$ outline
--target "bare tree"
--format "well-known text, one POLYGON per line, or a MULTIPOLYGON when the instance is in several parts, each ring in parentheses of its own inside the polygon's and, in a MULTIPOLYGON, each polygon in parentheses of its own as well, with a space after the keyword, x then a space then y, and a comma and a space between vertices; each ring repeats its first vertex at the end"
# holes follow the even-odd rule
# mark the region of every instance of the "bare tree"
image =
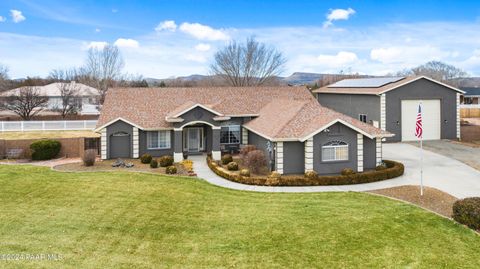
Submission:
POLYGON ((257 42, 253 37, 249 37, 244 44, 233 41, 225 47, 217 52, 214 57, 214 62, 210 68, 212 73, 221 77, 227 81, 231 86, 255 86, 262 85, 271 80, 280 74, 286 61, 281 52, 272 47, 267 47, 265 44, 257 42))
POLYGON ((24 120, 30 120, 39 113, 46 107, 48 102, 48 98, 40 95, 38 88, 33 86, 25 86, 15 93, 5 98, 5 99, 2 105, 4 109, 11 111, 20 116, 24 120))
POLYGON ((60 92, 61 102, 58 106, 52 110, 58 111, 61 115, 64 120, 68 115, 73 115, 78 113, 81 108, 80 98, 79 93, 79 88, 77 84, 73 81, 69 83, 60 82, 57 86, 60 92))
POLYGON ((124 64, 123 58, 117 46, 113 45, 107 45, 102 48, 91 48, 88 52, 85 66, 79 70, 79 74, 85 74, 88 79, 85 83, 98 89, 100 93, 100 102, 102 105, 106 94, 109 87, 114 83, 116 79, 120 77, 124 64))
POLYGON ((0 64, 0 91, 1 91, 7 90, 7 87, 9 78, 8 74, 9 70, 7 66, 0 64))
POLYGON ((408 76, 413 75, 418 76, 423 75, 434 79, 440 81, 448 83, 457 86, 456 83, 459 79, 467 77, 469 75, 465 71, 452 65, 448 64, 438 61, 431 61, 424 64, 414 68, 410 69, 403 70, 396 73, 396 75, 403 76, 408 76))

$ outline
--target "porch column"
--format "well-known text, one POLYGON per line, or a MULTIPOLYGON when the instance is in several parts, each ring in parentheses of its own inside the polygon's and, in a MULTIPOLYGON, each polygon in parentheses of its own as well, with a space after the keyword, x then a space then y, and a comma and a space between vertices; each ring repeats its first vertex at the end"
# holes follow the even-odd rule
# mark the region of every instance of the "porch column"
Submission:
POLYGON ((381 164, 382 162, 382 138, 378 138, 377 136, 376 141, 376 164, 377 166, 381 164))
POLYGON ((461 136, 460 129, 461 131, 460 120, 460 93, 457 93, 456 96, 456 131, 457 139, 460 140, 461 140, 461 136))
POLYGON ((181 162, 183 159, 183 129, 181 128, 175 128, 173 132, 174 134, 174 151, 173 155, 174 159, 174 162, 181 162))
POLYGON ((364 159, 363 150, 363 135, 358 133, 357 136, 357 172, 363 172, 363 157, 364 159))
POLYGON ((313 171, 313 138, 308 138, 304 143, 305 150, 304 155, 305 172, 309 171, 313 171))
POLYGON ((132 141, 133 147, 133 158, 138 158, 139 156, 139 129, 137 127, 133 127, 133 137, 132 141))
POLYGON ((219 160, 221 159, 220 140, 220 133, 221 127, 212 127, 212 158, 215 160, 219 160))
POLYGON ((381 94, 380 99, 380 129, 385 130, 386 130, 386 96, 385 94, 381 94))
POLYGON ((244 145, 248 145, 248 130, 246 128, 242 127, 242 144, 244 145))
POLYGON ((102 160, 106 160, 107 158, 107 130, 108 129, 104 128, 100 130, 101 134, 101 158, 102 160))
POLYGON ((284 170, 283 169, 283 163, 284 165, 283 159, 284 155, 283 157, 284 150, 283 152, 283 142, 277 142, 276 145, 276 170, 279 174, 283 174, 284 170))

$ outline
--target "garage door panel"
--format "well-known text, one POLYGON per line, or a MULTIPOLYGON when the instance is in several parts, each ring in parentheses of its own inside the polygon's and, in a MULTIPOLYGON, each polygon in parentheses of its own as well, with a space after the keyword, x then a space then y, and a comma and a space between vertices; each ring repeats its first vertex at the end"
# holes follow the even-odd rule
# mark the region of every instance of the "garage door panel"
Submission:
POLYGON ((402 141, 413 141, 418 140, 415 136, 415 131, 416 119, 418 111, 418 106, 421 101, 422 103, 422 114, 423 136, 424 140, 439 140, 441 137, 441 107, 440 100, 436 99, 431 99, 425 100, 401 100, 401 119, 402 141))

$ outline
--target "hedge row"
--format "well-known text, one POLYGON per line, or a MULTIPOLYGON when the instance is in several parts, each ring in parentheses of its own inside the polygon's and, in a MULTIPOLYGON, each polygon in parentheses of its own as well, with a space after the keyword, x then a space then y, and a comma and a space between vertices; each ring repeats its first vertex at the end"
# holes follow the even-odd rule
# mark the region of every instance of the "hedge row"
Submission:
POLYGON ((369 171, 347 175, 335 175, 311 177, 306 177, 303 175, 288 175, 277 177, 268 176, 254 177, 247 177, 232 173, 225 170, 209 157, 207 157, 207 163, 211 170, 219 176, 234 182, 251 185, 276 186, 305 186, 328 185, 342 185, 368 183, 394 178, 403 175, 404 171, 404 165, 398 162, 387 160, 382 161, 386 164, 387 168, 379 171, 369 171))

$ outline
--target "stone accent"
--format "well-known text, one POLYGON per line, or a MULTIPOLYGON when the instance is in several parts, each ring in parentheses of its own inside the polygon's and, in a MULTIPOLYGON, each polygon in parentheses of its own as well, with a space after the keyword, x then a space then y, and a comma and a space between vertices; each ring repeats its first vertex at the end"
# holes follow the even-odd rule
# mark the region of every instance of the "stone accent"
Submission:
POLYGON ((461 140, 461 136, 460 117, 460 93, 456 93, 456 129, 457 139, 461 140))
POLYGON ((357 134, 357 172, 363 172, 363 163, 364 159, 363 148, 363 135, 361 134, 357 134))
POLYGON ((221 152, 219 151, 212 151, 212 158, 215 160, 220 160, 221 158, 221 152))
POLYGON ((133 158, 139 158, 139 129, 137 127, 133 127, 133 136, 132 140, 133 148, 133 158))
POLYGON ((304 161, 305 165, 305 172, 314 170, 313 169, 313 138, 309 138, 304 142, 305 150, 305 155, 304 153, 305 159, 304 161))
POLYGON ((101 143, 100 141, 101 147, 101 159, 103 160, 107 159, 107 130, 108 129, 104 128, 100 130, 101 134, 101 143))
POLYGON ((276 170, 279 174, 283 174, 283 153, 284 155, 283 146, 283 142, 277 142, 276 145, 276 170))
POLYGON ((380 138, 376 138, 376 164, 377 166, 381 164, 382 162, 382 139, 380 138))
POLYGON ((242 127, 242 143, 243 145, 247 145, 248 143, 248 130, 246 128, 242 127))
POLYGON ((380 99, 380 129, 385 130, 386 130, 386 96, 385 94, 381 94, 380 99))

